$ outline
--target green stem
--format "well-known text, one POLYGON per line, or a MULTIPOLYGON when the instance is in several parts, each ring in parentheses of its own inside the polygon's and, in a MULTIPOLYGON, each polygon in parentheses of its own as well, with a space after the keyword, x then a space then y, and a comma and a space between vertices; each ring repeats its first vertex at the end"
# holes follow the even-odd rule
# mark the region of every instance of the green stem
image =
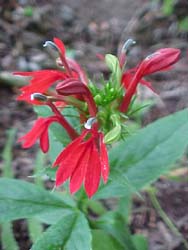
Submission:
POLYGON ((162 208, 157 198, 156 193, 154 189, 150 189, 146 192, 148 192, 150 199, 154 208, 155 208, 159 215, 165 223, 169 228, 176 236, 181 238, 183 243, 187 250, 188 248, 188 243, 186 239, 184 237, 179 231, 178 229, 167 215, 162 208))

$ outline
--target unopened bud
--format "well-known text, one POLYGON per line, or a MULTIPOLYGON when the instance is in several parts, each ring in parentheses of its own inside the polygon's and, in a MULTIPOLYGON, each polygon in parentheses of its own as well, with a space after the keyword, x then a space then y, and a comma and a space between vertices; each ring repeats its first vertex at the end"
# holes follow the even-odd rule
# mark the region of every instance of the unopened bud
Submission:
POLYGON ((106 144, 110 144, 115 141, 116 141, 120 138, 121 134, 121 125, 119 124, 117 124, 114 128, 107 133, 104 138, 104 143, 106 144))
POLYGON ((102 98, 100 94, 97 94, 94 98, 94 99, 97 104, 101 104, 102 100, 102 98))

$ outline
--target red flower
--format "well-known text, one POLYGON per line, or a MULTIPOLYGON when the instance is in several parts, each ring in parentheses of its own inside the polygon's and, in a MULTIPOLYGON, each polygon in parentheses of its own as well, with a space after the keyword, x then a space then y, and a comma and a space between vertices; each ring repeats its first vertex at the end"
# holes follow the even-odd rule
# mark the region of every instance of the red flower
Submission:
POLYGON ((71 139, 73 140, 78 136, 77 133, 67 121, 64 117, 52 103, 48 103, 55 115, 50 117, 44 118, 40 117, 42 118, 37 119, 32 129, 25 135, 18 140, 19 142, 23 142, 22 147, 24 148, 28 148, 34 145, 37 140, 39 139, 40 141, 40 146, 43 152, 46 153, 49 149, 49 142, 48 129, 52 122, 57 122, 63 126, 63 127, 66 131, 71 139))
POLYGON ((61 67, 62 65, 64 71, 58 70, 42 70, 31 72, 15 72, 14 74, 16 75, 32 77, 32 78, 29 85, 25 86, 20 89, 22 93, 18 96, 17 100, 22 100, 35 104, 39 104, 41 103, 34 101, 36 100, 31 100, 31 95, 34 93, 38 93, 45 94, 54 83, 61 80, 61 81, 66 79, 70 77, 75 77, 73 78, 79 79, 85 84, 87 84, 87 78, 84 72, 78 63, 72 59, 70 59, 66 58, 65 54, 66 52, 65 47, 62 41, 57 38, 54 38, 54 43, 50 42, 53 46, 54 47, 58 50, 60 58, 57 62, 61 67))
POLYGON ((40 140, 40 146, 43 152, 45 153, 48 151, 49 147, 49 142, 48 129, 52 122, 59 122, 59 118, 56 116, 50 116, 52 117, 45 118, 41 118, 37 119, 33 127, 27 134, 18 139, 19 142, 23 142, 22 147, 25 148, 29 148, 35 144, 38 139, 40 140))
POLYGON ((52 85, 53 84, 59 80, 63 80, 67 78, 69 76, 65 73, 60 71, 54 70, 38 70, 40 71, 30 72, 17 72, 13 73, 16 75, 25 76, 33 77, 32 78, 29 85, 25 86, 20 89, 22 93, 18 96, 17 100, 22 100, 33 103, 33 102, 31 99, 31 95, 34 93, 42 93, 40 94, 46 93, 46 92, 52 85))
MULTIPOLYGON (((135 94, 137 86, 143 77, 150 74, 160 71, 165 70, 178 61, 180 55, 180 51, 179 49, 169 48, 164 48, 166 49, 161 49, 157 51, 153 54, 149 56, 141 62, 139 66, 137 66, 137 69, 133 77, 130 77, 130 81, 131 80, 129 84, 125 83, 125 79, 127 78, 126 74, 122 77, 123 82, 127 87, 125 95, 120 107, 120 111, 122 112, 126 112, 131 101, 133 95, 135 94)), ((146 82, 145 85, 150 86, 146 82)))
POLYGON ((77 192, 80 188, 83 182, 88 197, 92 197, 97 190, 99 186, 100 180, 101 175, 105 184, 108 178, 109 168, 108 158, 107 151, 106 147, 103 141, 103 134, 97 131, 95 124, 91 130, 85 129, 80 136, 68 145, 60 154, 54 163, 53 166, 59 165, 56 175, 56 187, 62 185, 66 180, 70 179, 70 190, 71 194, 77 192))

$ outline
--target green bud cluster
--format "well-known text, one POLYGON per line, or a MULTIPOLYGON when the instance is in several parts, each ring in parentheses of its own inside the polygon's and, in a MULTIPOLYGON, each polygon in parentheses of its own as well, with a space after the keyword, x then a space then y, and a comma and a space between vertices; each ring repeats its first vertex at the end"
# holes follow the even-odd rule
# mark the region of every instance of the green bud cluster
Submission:
POLYGON ((119 63, 118 59, 113 55, 107 54, 105 57, 105 61, 111 73, 109 80, 107 82, 103 79, 101 80, 102 86, 97 86, 91 82, 90 82, 88 86, 91 92, 95 102, 98 108, 97 119, 100 125, 105 136, 104 140, 106 144, 110 144, 115 141, 118 141, 123 135, 125 131, 123 123, 127 118, 122 117, 119 108, 119 104, 124 95, 124 91, 121 84, 121 80, 122 72, 119 63))
POLYGON ((97 105, 98 106, 103 106, 110 105, 113 101, 122 97, 123 92, 124 91, 120 88, 117 89, 112 86, 111 82, 107 82, 102 89, 98 87, 91 83, 90 82, 89 87, 91 91, 94 98, 95 102, 97 105))

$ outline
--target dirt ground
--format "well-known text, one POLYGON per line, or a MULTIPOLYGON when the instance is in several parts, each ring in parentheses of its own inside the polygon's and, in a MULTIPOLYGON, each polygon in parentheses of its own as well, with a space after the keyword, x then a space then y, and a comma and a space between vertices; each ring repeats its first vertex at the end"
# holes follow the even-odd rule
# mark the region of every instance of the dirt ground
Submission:
MULTIPOLYGON (((138 44, 129 52, 129 67, 158 48, 167 47, 176 47, 182 50, 182 58, 172 72, 155 74, 149 78, 158 92, 159 96, 153 94, 145 89, 141 91, 141 99, 152 99, 155 103, 142 119, 143 126, 158 118, 187 107, 188 101, 188 58, 187 54, 188 48, 188 34, 184 32, 179 32, 176 25, 177 19, 176 14, 169 18, 160 15, 160 11, 155 5, 151 5, 151 1, 141 0, 134 1, 130 0, 102 0, 98 1, 80 0, 55 0, 51 1, 23 0, 12 0, 6 1, 0 0, 0 118, 0 151, 4 147, 6 139, 6 130, 13 127, 17 129, 17 139, 30 129, 35 116, 31 106, 15 101, 21 81, 14 81, 9 73, 15 71, 26 71, 54 67, 53 60, 41 45, 47 40, 51 40, 55 36, 61 38, 66 44, 68 49, 88 72, 91 77, 97 77, 99 72, 105 73, 106 69, 103 63, 98 61, 97 53, 104 54, 108 52, 116 54, 122 43, 129 38, 135 38, 138 44)), ((131 229, 133 233, 142 233, 148 237, 150 250, 186 250, 180 238, 173 234, 154 209, 148 196, 144 194, 144 201, 135 197, 131 222, 131 229)), ((162 207, 183 235, 188 241, 188 175, 181 177, 175 180, 162 178, 155 184, 158 190, 158 197, 162 207)), ((32 172, 34 160, 37 148, 25 151, 20 146, 15 140, 13 151, 13 167, 16 178, 27 179, 32 172)), ((15 236, 20 245, 20 250, 28 250, 30 243, 27 233, 27 224, 22 220, 14 223, 15 236)), ((187 162, 186 158, 181 162, 181 167, 187 168, 187 162)), ((0 172, 3 165, 1 161, 0 172)))

